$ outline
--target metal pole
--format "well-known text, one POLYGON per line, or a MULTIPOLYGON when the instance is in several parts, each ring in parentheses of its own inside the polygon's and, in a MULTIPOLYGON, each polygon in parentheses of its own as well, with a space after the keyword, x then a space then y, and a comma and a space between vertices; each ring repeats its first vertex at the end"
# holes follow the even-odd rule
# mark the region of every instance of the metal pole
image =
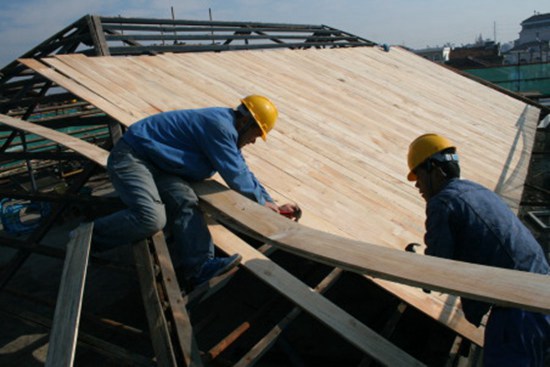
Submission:
MULTIPOLYGON (((213 46, 215 44, 214 35, 213 29, 211 29, 212 42, 213 46)), ((211 23, 212 21, 212 12, 210 7, 209 9, 209 17, 211 23)), ((212 25, 211 26, 212 28, 212 25)))

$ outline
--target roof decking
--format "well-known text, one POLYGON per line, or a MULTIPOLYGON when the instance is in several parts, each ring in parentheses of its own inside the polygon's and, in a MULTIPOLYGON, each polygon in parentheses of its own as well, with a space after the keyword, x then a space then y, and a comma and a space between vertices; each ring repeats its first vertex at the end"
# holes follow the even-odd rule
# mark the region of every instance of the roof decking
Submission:
MULTIPOLYGON (((88 58, 76 55, 44 59, 44 75, 90 102, 125 125, 150 114, 173 109, 235 105, 241 96, 251 93, 265 94, 274 100, 281 112, 279 124, 270 135, 267 144, 258 144, 245 150, 245 155, 255 173, 277 199, 297 201, 305 211, 304 224, 346 237, 401 249, 409 242, 422 242, 424 205, 412 184, 406 181, 405 157, 408 144, 417 135, 427 132, 438 132, 450 137, 459 147, 464 176, 478 181, 498 192, 514 206, 519 201, 539 112, 536 108, 494 91, 398 48, 385 52, 378 48, 356 48, 352 49, 294 51, 282 50, 224 53, 181 54, 116 58, 108 57, 88 58)), ((424 303, 441 302, 398 285, 386 286, 420 308, 430 310, 424 303)), ((440 307, 433 315, 449 324, 462 325, 440 307)))
MULTIPOLYGON (((235 106, 243 95, 254 93, 268 95, 280 109, 280 120, 265 144, 261 142, 245 148, 244 154, 256 175, 278 201, 297 201, 304 211, 302 224, 331 234, 401 250, 410 242, 423 242, 424 203, 411 182, 406 181, 406 151, 411 140, 422 133, 435 132, 446 135, 458 146, 464 177, 480 182, 499 193, 513 209, 518 209, 540 112, 537 107, 493 90, 399 48, 392 48, 388 53, 378 47, 357 47, 373 44, 365 40, 348 38, 327 28, 314 36, 336 35, 336 39, 324 40, 330 48, 318 49, 304 46, 296 49, 247 50, 219 53, 213 48, 200 53, 158 54, 173 46, 163 44, 140 48, 136 42, 150 41, 146 36, 116 35, 115 19, 92 17, 87 23, 105 26, 103 42, 123 41, 131 48, 130 54, 148 53, 155 56, 109 57, 87 57, 83 55, 61 55, 9 64, 15 78, 35 72, 33 86, 20 89, 17 81, 6 87, 2 102, 5 107, 21 102, 30 109, 26 112, 16 112, 14 116, 28 117, 36 102, 35 95, 22 93, 57 85, 66 90, 59 98, 75 95, 94 106, 82 120, 77 112, 73 117, 56 121, 52 128, 88 122, 104 126, 118 122, 127 126, 141 118, 158 112, 181 108, 197 108, 213 106, 235 106), (335 41, 345 41, 341 48, 335 41), (20 97, 10 99, 12 93, 20 97)), ((477 329, 465 321, 455 297, 433 292, 429 295, 419 289, 379 279, 369 278, 406 302, 478 344, 482 344, 483 328, 477 329)), ((229 43, 244 40, 243 35, 232 29, 224 47, 228 50, 256 47, 230 47, 229 43)), ((269 29, 264 23, 263 28, 249 31, 282 47, 293 48, 261 33, 269 29)), ((36 124, 22 123, 21 130, 49 133, 36 124)), ((94 155, 76 141, 67 138, 67 146, 94 155)), ((3 153, 7 158, 10 144, 14 144, 12 134, 3 144, 3 153)), ((19 120, 8 118, 5 123, 13 129, 19 120)), ((45 99, 55 99, 55 95, 40 92, 45 99)), ((43 119, 38 123, 48 127, 49 120, 43 119)), ((25 152, 21 156, 33 158, 33 153, 25 152)), ((98 160, 103 166, 105 151, 98 160)), ((104 50, 124 51, 108 46, 104 50)), ((243 23, 232 27, 251 27, 243 23)))

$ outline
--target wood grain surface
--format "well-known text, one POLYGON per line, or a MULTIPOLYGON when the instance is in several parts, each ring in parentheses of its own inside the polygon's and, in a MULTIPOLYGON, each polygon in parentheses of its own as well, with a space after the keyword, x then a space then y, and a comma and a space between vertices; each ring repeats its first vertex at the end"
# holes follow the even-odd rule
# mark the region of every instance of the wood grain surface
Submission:
MULTIPOLYGON (((301 224, 339 237, 401 250, 410 242, 422 242, 424 230, 424 202, 412 184, 406 181, 406 156, 409 143, 420 134, 434 132, 445 135, 457 145, 464 177, 477 181, 495 191, 515 210, 519 205, 539 114, 538 109, 466 78, 398 47, 385 52, 380 47, 358 47, 346 49, 271 50, 213 53, 194 53, 128 57, 90 57, 71 55, 37 60, 21 60, 28 66, 88 101, 127 126, 145 116, 159 111, 216 106, 235 107, 243 96, 254 93, 266 95, 274 101, 280 112, 276 128, 269 134, 267 142, 246 147, 243 152, 252 170, 278 202, 293 201, 299 203, 304 212, 301 224)), ((376 279, 377 283, 429 315, 477 343, 481 341, 483 328, 476 329, 465 320, 455 297, 433 292, 428 296, 417 288, 376 279)), ((386 264, 397 268, 404 264, 386 264)))

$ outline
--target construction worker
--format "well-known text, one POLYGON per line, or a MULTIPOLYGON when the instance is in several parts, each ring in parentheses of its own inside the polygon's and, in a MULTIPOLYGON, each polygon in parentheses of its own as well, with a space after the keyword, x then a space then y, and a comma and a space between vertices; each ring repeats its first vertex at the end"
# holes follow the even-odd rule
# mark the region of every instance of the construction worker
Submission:
POLYGON ((240 262, 240 255, 225 257, 215 257, 213 243, 198 203, 198 198, 188 182, 205 180, 218 172, 230 188, 275 211, 298 212, 298 207, 294 204, 276 205, 271 197, 249 169, 241 153, 241 148, 256 141, 259 136, 265 141, 267 135, 274 126, 278 116, 278 110, 268 98, 257 95, 250 95, 243 99, 237 109, 219 107, 165 112, 145 118, 131 125, 109 155, 107 170, 114 187, 128 208, 96 220, 94 224, 93 246, 97 252, 143 239, 163 229, 167 223, 174 240, 174 246, 169 246, 174 266, 183 269, 183 276, 193 287, 231 269, 240 262))
MULTIPOLYGON (((416 181, 416 186, 427 204, 426 213, 425 254, 484 265, 550 275, 550 267, 542 249, 530 232, 495 193, 476 183, 461 179, 459 161, 455 146, 445 137, 434 134, 425 134, 414 140, 410 145, 408 153, 408 181, 416 181)), ((484 315, 491 309, 485 329, 483 362, 485 367, 522 366, 543 367, 550 348, 550 316, 515 308, 502 307, 474 300, 462 298, 461 302, 466 319, 478 327, 484 315)))

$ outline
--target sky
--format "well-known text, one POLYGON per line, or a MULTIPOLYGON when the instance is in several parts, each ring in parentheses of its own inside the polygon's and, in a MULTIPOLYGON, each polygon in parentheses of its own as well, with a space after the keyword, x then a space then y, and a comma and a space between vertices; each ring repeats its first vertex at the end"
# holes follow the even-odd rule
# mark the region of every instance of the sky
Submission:
POLYGON ((484 38, 504 43, 517 39, 521 28, 520 23, 537 12, 550 13, 550 0, 463 0, 459 1, 435 0, 136 0, 0 0, 0 69, 6 65, 86 14, 110 16, 160 18, 171 18, 172 7, 177 19, 208 20, 210 8, 214 20, 309 24, 330 26, 381 44, 402 45, 415 49, 451 44, 457 46, 473 43, 480 35, 484 38))

